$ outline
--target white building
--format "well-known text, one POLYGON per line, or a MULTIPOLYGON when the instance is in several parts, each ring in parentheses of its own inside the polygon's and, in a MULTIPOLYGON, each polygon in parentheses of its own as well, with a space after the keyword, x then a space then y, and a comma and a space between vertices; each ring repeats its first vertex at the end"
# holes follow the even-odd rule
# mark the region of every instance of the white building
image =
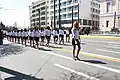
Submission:
MULTIPOLYGON (((60 16, 61 14, 61 22, 62 26, 67 27, 71 27, 72 25, 72 5, 73 7, 73 11, 74 11, 73 15, 74 17, 74 21, 77 20, 78 20, 78 3, 79 5, 79 16, 80 26, 83 27, 97 27, 98 29, 99 23, 99 18, 100 10, 100 6, 99 2, 101 1, 97 0, 61 0, 60 2, 61 4, 61 8, 60 6, 61 11, 60 16), (92 24, 93 22, 93 26, 92 24)), ((49 9, 50 7, 49 12, 50 12, 49 15, 49 23, 53 22, 52 23, 55 21, 53 20, 54 18, 54 0, 49 0, 49 9)), ((59 0, 56 0, 55 6, 56 6, 55 14, 56 16, 56 24, 57 28, 58 26, 57 22, 59 21, 59 15, 58 17, 59 13, 59 0)))
POLYGON ((111 31, 111 30, 113 27, 118 28, 120 29, 120 0, 101 0, 100 5, 101 6, 100 9, 100 27, 101 31, 111 31), (115 15, 116 12, 116 17, 115 15))
POLYGON ((43 27, 47 26, 47 1, 45 0, 39 0, 36 2, 32 2, 32 4, 33 5, 29 6, 29 14, 30 18, 29 16, 30 20, 30 24, 31 28, 33 26, 39 27, 39 26, 43 27), (40 14, 39 12, 40 9, 40 14), (39 23, 40 20, 40 25, 39 23), (39 17, 40 17, 40 18, 39 19, 39 17))
MULTIPOLYGON (((80 26, 83 27, 91 27, 98 28, 99 26, 99 19, 100 7, 100 3, 99 5, 100 1, 98 0, 60 0, 60 4, 61 3, 60 7, 61 13, 60 11, 61 19, 61 26, 64 27, 71 27, 72 25, 72 7, 73 5, 73 9, 74 13, 73 12, 74 21, 78 20, 78 3, 79 5, 79 18, 80 26)), ((42 1, 46 2, 46 4, 44 4, 44 7, 46 7, 46 12, 43 13, 45 14, 43 14, 45 18, 44 17, 44 21, 47 27, 48 26, 54 27, 54 0, 40 0, 38 1, 33 3, 31 7, 30 5, 30 20, 33 20, 31 21, 30 21, 33 27, 34 22, 34 18, 38 18, 38 16, 34 15, 38 13, 36 10, 37 9, 41 6, 38 7, 37 5, 40 5, 38 4, 42 3, 42 1), (36 5, 37 7, 35 7, 36 5), (46 18, 45 16, 46 14, 46 18)), ((56 0, 55 7, 55 13, 56 23, 56 27, 60 27, 58 26, 59 20, 59 0, 56 0)), ((45 12, 45 9, 44 10, 45 12)))

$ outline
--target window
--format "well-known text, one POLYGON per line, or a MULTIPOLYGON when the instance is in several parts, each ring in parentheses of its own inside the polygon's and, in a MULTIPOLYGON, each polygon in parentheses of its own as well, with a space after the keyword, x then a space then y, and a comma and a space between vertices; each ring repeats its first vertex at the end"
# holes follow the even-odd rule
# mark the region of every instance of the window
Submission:
POLYGON ((107 14, 110 10, 110 2, 107 2, 107 6, 106 10, 107 14))
POLYGON ((87 20, 85 19, 83 19, 83 25, 87 25, 87 20))
POLYGON ((78 17, 78 13, 74 13, 74 17, 78 17))
POLYGON ((63 14, 63 19, 66 18, 66 14, 63 14))
POLYGON ((36 11, 34 10, 31 12, 34 13, 36 11))
POLYGON ((41 17, 41 20, 45 20, 45 17, 41 17))
POLYGON ((91 20, 88 20, 88 25, 92 26, 91 25, 91 20))
POLYGON ((41 15, 45 15, 45 12, 41 12, 41 15))
POLYGON ((110 26, 109 25, 109 21, 106 21, 106 27, 110 26))
POLYGON ((45 25, 45 22, 41 22, 41 25, 45 25))
POLYGON ((74 3, 78 3, 78 0, 73 0, 74 3))
POLYGON ((42 7, 41 10, 45 10, 45 7, 42 7))

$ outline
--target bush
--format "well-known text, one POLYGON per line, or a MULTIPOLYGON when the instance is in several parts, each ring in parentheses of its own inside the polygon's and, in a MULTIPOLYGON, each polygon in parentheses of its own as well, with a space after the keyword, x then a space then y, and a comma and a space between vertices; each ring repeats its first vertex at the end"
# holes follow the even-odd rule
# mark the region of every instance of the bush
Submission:
POLYGON ((111 32, 120 32, 118 28, 113 28, 112 27, 111 32))

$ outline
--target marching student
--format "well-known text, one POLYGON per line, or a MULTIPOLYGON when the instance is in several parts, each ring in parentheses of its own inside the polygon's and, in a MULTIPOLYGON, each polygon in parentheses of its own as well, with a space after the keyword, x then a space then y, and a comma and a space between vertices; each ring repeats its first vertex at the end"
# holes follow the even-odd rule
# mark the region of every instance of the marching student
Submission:
POLYGON ((41 44, 41 28, 39 28, 39 36, 40 46, 41 44))
POLYGON ((65 30, 61 29, 59 31, 59 44, 61 44, 61 41, 64 45, 64 31, 65 30))
POLYGON ((23 40, 24 34, 23 33, 23 29, 21 29, 21 42, 23 46, 23 40))
POLYGON ((75 60, 77 59, 77 60, 80 60, 78 56, 79 56, 79 53, 81 49, 81 46, 80 46, 80 36, 79 36, 79 23, 76 21, 74 23, 73 27, 71 31, 72 31, 72 46, 73 46, 73 58, 75 60), (77 54, 75 54, 76 46, 77 45, 78 48, 78 50, 77 50, 77 54), (77 43, 77 44, 76 44, 77 43))
POLYGON ((31 28, 29 35, 30 43, 30 45, 31 47, 34 39, 34 33, 32 29, 31 28))
POLYGON ((45 32, 43 27, 42 26, 40 34, 41 38, 41 45, 45 45, 44 44, 45 32))
POLYGON ((70 42, 70 34, 68 30, 64 31, 66 32, 66 42, 70 42))
POLYGON ((24 29, 24 34, 23 32, 25 44, 25 47, 27 42, 28 36, 28 34, 27 29, 24 29))
POLYGON ((38 29, 35 29, 34 36, 34 37, 36 44, 35 46, 38 50, 39 48, 39 43, 38 45, 39 40, 39 36, 40 34, 38 29), (37 48, 36 46, 37 44, 37 48))
POLYGON ((10 38, 10 43, 12 40, 12 31, 9 32, 10 38))
POLYGON ((17 30, 18 37, 17 35, 18 40, 18 44, 20 44, 20 40, 21 34, 20 30, 17 30))
POLYGON ((51 35, 51 30, 49 26, 48 26, 45 31, 45 35, 47 40, 46 46, 50 47, 49 46, 51 35))
POLYGON ((14 42, 15 34, 14 30, 13 32, 12 30, 12 42, 14 42))
POLYGON ((0 45, 4 45, 3 44, 4 35, 2 29, 0 27, 0 45))
POLYGON ((57 44, 58 38, 58 33, 57 29, 54 29, 53 31, 53 35, 54 43, 57 44))
POLYGON ((14 35, 15 34, 14 38, 15 36, 15 44, 17 40, 17 35, 18 37, 17 32, 15 29, 14 35))
POLYGON ((9 31, 6 31, 6 35, 8 42, 9 40, 9 31))

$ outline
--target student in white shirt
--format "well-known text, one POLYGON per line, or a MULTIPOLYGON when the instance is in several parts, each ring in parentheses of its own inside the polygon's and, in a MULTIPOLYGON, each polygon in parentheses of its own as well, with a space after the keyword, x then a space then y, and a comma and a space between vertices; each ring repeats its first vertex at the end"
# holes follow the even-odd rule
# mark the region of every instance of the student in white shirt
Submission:
POLYGON ((22 28, 21 31, 21 42, 23 46, 23 41, 24 33, 23 35, 24 32, 22 28))
POLYGON ((44 28, 41 28, 41 34, 40 32, 41 40, 41 45, 45 45, 44 44, 45 33, 44 28))
POLYGON ((23 30, 25 31, 24 34, 25 45, 25 47, 28 39, 28 33, 27 29, 23 30))
POLYGON ((18 44, 20 44, 20 38, 21 34, 20 30, 17 30, 18 38, 17 36, 18 40, 18 44))
POLYGON ((10 33, 10 41, 12 41, 12 31, 10 31, 9 35, 10 33))
POLYGON ((60 45, 62 41, 64 45, 64 31, 65 30, 61 29, 59 31, 59 43, 60 45))
POLYGON ((79 56, 79 53, 81 49, 80 42, 79 29, 79 24, 76 20, 74 23, 74 25, 72 29, 72 38, 73 52, 73 59, 75 60, 77 60, 75 59, 80 60, 78 56, 79 56), (76 46, 77 45, 78 47, 77 54, 75 54, 76 46), (76 44, 76 43, 77 43, 78 44, 76 44))
POLYGON ((47 42, 46 46, 49 46, 51 36, 51 32, 50 27, 47 27, 45 31, 45 37, 46 35, 47 42))
POLYGON ((41 41, 41 28, 39 28, 39 41, 41 41))
POLYGON ((15 31, 15 44, 17 40, 17 35, 18 37, 17 32, 17 31, 15 31))
POLYGON ((58 33, 57 29, 54 29, 53 31, 53 35, 54 43, 57 44, 58 38, 58 33))
POLYGON ((12 42, 14 42, 15 36, 15 31, 12 31, 12 42))
POLYGON ((37 47, 35 47, 39 49, 39 44, 38 46, 39 38, 39 31, 40 30, 36 29, 35 28, 34 37, 37 47))
POLYGON ((68 30, 64 31, 66 32, 66 42, 70 42, 70 34, 68 30))

